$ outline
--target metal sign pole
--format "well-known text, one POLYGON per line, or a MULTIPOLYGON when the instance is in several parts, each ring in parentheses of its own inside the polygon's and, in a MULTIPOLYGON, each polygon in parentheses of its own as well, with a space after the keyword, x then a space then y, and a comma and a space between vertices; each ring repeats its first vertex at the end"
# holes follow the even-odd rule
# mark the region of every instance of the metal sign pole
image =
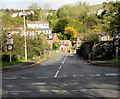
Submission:
POLYGON ((10 63, 12 61, 11 54, 10 52, 10 63))
POLYGON ((118 47, 116 47, 116 58, 114 59, 118 59, 118 47))

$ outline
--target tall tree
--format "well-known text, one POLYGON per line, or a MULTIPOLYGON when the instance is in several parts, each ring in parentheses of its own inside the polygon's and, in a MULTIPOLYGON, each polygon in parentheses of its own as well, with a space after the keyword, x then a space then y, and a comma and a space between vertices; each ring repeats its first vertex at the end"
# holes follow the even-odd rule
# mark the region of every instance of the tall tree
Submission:
POLYGON ((40 9, 40 8, 37 3, 32 3, 29 7, 30 10, 40 9))
POLYGON ((69 40, 71 39, 75 39, 77 36, 77 30, 72 27, 66 27, 64 32, 65 36, 66 34, 69 40))
POLYGON ((50 5, 49 4, 45 4, 44 6, 44 10, 49 10, 50 9, 50 5))
POLYGON ((60 33, 58 32, 64 33, 64 30, 67 25, 68 25, 69 21, 67 18, 61 18, 61 20, 60 18, 53 29, 53 32, 60 33))

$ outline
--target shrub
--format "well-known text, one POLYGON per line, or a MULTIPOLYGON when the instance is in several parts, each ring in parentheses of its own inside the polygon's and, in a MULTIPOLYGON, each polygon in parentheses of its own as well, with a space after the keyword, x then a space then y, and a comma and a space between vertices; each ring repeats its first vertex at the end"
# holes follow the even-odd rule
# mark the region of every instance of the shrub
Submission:
MULTIPOLYGON (((2 54, 2 61, 5 62, 10 62, 10 54, 2 54)), ((18 56, 16 54, 12 54, 11 57, 12 61, 17 61, 18 60, 18 56)))
POLYGON ((98 42, 97 44, 96 42, 92 48, 92 50, 90 54, 89 53, 89 58, 92 59, 113 59, 114 57, 114 47, 112 42, 98 42))
POLYGON ((53 48, 54 50, 58 50, 59 48, 59 43, 57 42, 53 42, 53 48))

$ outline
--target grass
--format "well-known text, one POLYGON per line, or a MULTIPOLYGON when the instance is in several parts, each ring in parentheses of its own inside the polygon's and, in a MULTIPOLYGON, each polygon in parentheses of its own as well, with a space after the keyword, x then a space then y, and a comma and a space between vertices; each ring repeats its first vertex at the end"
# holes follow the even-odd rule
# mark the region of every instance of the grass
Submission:
POLYGON ((119 59, 107 60, 104 59, 100 61, 107 61, 116 62, 120 62, 120 59, 119 59))
MULTIPOLYGON (((8 62, 4 62, 0 63, 0 67, 5 67, 10 66, 24 62, 31 61, 29 60, 25 61, 27 60, 20 60, 18 61, 8 62)), ((43 57, 39 58, 41 59, 49 59, 51 57, 49 56, 45 56, 43 57)))
POLYGON ((116 62, 120 62, 120 60, 117 60, 115 59, 110 61, 116 62))
POLYGON ((19 61, 7 62, 2 62, 1 66, 0 67, 3 67, 10 66, 24 62, 27 62, 24 60, 19 60, 19 61))

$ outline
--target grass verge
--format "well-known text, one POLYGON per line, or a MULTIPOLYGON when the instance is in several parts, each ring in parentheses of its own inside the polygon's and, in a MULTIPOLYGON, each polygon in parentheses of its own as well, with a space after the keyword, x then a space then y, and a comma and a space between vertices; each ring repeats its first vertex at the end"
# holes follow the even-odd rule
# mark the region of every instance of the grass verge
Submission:
POLYGON ((100 61, 107 61, 116 62, 120 62, 120 59, 116 60, 118 59, 108 60, 103 59, 103 60, 100 61))
POLYGON ((10 66, 24 62, 27 62, 24 60, 19 60, 19 61, 7 62, 2 62, 2 65, 0 67, 3 67, 10 66))

